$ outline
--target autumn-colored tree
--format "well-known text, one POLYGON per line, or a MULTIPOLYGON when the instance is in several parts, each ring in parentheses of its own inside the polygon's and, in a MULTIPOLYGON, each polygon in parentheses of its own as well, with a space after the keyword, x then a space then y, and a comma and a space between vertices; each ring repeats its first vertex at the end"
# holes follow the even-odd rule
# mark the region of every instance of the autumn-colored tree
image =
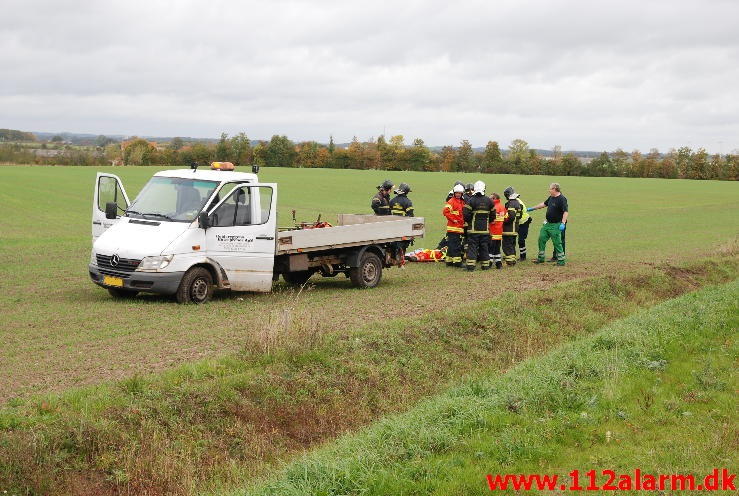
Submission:
POLYGON ((659 166, 660 171, 659 173, 659 177, 664 178, 675 178, 677 177, 676 154, 674 150, 670 150, 662 159, 659 166))
POLYGON ((296 166, 298 167, 313 168, 320 167, 320 147, 318 143, 314 141, 308 141, 297 144, 297 150, 296 166))
POLYGON ((348 168, 353 169, 364 169, 364 148, 363 144, 359 142, 358 138, 355 135, 352 140, 347 149, 347 154, 349 159, 348 168))
POLYGON ((724 164, 720 154, 714 154, 709 162, 706 177, 706 179, 716 180, 717 179, 723 179, 724 171, 724 164))
POLYGON ((441 151, 439 159, 440 164, 440 171, 447 172, 451 172, 454 166, 456 157, 456 153, 453 147, 449 146, 444 146, 441 151))
POLYGON ((691 163, 692 149, 686 146, 682 146, 677 150, 676 159, 676 165, 679 178, 688 178, 691 174, 691 163))
POLYGON ((642 159, 639 165, 639 177, 659 177, 660 172, 659 167, 659 162, 661 156, 659 152, 656 148, 652 148, 645 158, 642 159))
POLYGON ((528 169, 528 173, 534 175, 538 175, 542 173, 542 162, 541 157, 537 154, 535 150, 531 149, 528 161, 529 168, 528 169))
POLYGON ((708 168, 709 162, 708 155, 705 149, 699 148, 695 153, 691 155, 690 166, 688 175, 688 179, 708 179, 708 168))
POLYGON ((122 144, 123 150, 123 160, 125 165, 133 165, 137 166, 146 165, 151 165, 153 155, 156 150, 152 144, 146 140, 141 138, 133 138, 133 139, 122 144))

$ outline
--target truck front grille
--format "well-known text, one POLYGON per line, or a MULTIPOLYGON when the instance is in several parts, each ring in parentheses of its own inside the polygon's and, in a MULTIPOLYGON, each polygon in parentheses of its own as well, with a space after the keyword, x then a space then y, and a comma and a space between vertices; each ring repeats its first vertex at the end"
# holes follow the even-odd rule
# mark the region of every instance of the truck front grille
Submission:
POLYGON ((97 254, 96 256, 97 264, 100 269, 108 269, 117 272, 134 272, 136 269, 142 260, 120 258, 115 266, 111 262, 112 256, 97 254))

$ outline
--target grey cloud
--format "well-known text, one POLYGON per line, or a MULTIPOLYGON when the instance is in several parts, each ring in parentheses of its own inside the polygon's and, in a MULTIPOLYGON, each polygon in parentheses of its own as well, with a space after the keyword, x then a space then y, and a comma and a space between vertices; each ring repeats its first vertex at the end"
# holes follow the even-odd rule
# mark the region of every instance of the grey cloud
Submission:
POLYGON ((294 2, 5 2, 0 22, 0 127, 109 133, 216 136, 220 131, 246 131, 253 137, 267 138, 276 132, 297 139, 325 140, 331 132, 340 140, 379 135, 386 125, 388 132, 423 138, 427 144, 446 144, 468 139, 478 146, 493 138, 505 144, 520 136, 535 146, 596 149, 670 147, 690 143, 716 149, 721 140, 725 149, 738 148, 739 39, 734 26, 739 7, 735 2, 587 2, 583 1, 349 2, 330 1, 294 2))

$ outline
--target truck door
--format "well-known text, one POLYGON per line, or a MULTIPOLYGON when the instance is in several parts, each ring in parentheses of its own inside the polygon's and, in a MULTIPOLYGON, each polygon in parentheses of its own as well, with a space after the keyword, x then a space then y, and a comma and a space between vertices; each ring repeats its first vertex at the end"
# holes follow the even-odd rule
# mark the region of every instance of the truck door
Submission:
POLYGON ((94 190, 92 212, 92 232, 93 242, 106 230, 116 222, 120 216, 130 204, 129 200, 121 181, 116 175, 105 173, 97 173, 94 190), (106 202, 116 202, 119 206, 117 219, 107 219, 105 215, 106 202))
POLYGON ((206 248, 208 256, 216 260, 226 272, 231 288, 237 291, 248 291, 267 292, 271 290, 276 242, 276 209, 277 193, 276 184, 250 184, 238 184, 224 199, 209 212, 210 227, 206 231, 206 248))

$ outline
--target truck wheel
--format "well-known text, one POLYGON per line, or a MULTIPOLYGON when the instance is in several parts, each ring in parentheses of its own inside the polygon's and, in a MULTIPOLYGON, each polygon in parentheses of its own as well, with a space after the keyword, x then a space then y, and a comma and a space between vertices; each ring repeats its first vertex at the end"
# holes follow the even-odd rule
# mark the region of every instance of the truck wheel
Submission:
POLYGON ((138 293, 138 291, 118 288, 107 288, 108 292, 113 298, 122 299, 129 299, 135 297, 138 293))
POLYGON ((213 279, 211 273, 206 269, 202 267, 193 267, 186 272, 182 279, 176 294, 177 303, 190 303, 201 304, 207 302, 211 297, 213 293, 213 279))
POLYGON ((286 283, 293 285, 302 285, 306 283, 312 275, 312 271, 297 271, 291 272, 283 273, 283 277, 286 283))
POLYGON ((362 288, 371 288, 377 286, 381 280, 382 270, 382 263, 379 257, 373 253, 365 252, 362 256, 358 267, 349 268, 349 276, 353 285, 362 288))

